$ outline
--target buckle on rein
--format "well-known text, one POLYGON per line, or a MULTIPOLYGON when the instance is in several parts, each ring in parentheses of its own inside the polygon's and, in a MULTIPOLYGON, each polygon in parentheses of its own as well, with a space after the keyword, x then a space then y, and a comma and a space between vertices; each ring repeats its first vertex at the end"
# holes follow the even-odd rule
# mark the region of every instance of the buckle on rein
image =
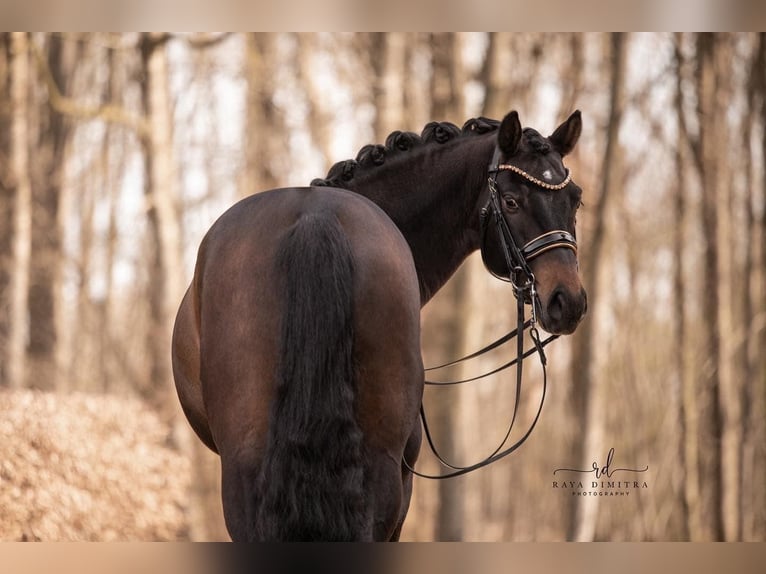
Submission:
POLYGON ((524 286, 518 287, 514 280, 512 285, 517 298, 519 297, 523 298, 524 302, 530 302, 531 310, 530 327, 534 327, 537 322, 537 307, 536 303, 537 299, 537 294, 535 284, 536 280, 534 274, 530 273, 524 286), (527 301, 527 295, 529 300, 527 301))

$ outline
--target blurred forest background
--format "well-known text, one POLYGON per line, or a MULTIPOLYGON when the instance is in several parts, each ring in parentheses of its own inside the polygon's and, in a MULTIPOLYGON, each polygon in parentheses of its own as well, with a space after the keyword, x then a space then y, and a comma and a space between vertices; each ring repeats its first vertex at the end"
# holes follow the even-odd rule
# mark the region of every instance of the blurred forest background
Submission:
MULTIPOLYGON (((766 69, 766 34, 519 34, 515 33, 255 34, 4 34, 0 35, 0 423, 0 539, 225 539, 217 488, 217 459, 192 436, 178 408, 170 372, 169 342, 175 312, 191 275, 197 247, 209 224, 238 198, 270 188, 305 184, 367 143, 382 142, 392 129, 418 131, 430 120, 464 121, 479 114, 499 119, 515 108, 525 124, 549 134, 575 108, 583 110, 584 134, 567 163, 585 195, 578 223, 581 273, 590 298, 589 314, 576 333, 549 347, 549 390, 540 422, 524 447, 504 461, 466 477, 436 483, 416 478, 412 507, 402 535, 405 540, 766 540, 766 69), (552 487, 555 468, 604 465, 608 449, 615 448, 614 467, 650 467, 641 477, 649 486, 623 497, 580 497, 552 487)), ((493 280, 474 255, 423 312, 423 354, 428 366, 475 350, 515 325, 515 308, 509 286, 493 280)), ((492 451, 505 432, 513 401, 513 372, 465 387, 425 391, 438 445, 456 461, 473 463, 492 451)), ((531 363, 526 372, 521 425, 531 422, 540 397, 540 370, 531 363)), ((501 351, 451 374, 466 377, 506 361, 511 351, 501 351)), ((419 466, 426 472, 439 471, 424 445, 419 466)))

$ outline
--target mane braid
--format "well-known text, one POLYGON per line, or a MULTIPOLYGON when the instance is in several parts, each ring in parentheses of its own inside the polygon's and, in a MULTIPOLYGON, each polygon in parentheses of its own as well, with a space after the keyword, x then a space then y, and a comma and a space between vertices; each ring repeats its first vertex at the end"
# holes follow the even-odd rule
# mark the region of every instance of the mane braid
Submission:
POLYGON ((384 164, 387 158, 397 156, 415 149, 424 145, 441 145, 461 137, 467 137, 484 134, 499 129, 500 121, 484 117, 468 119, 461 128, 450 122, 431 122, 425 125, 420 135, 412 132, 396 130, 387 137, 384 145, 376 144, 367 144, 360 149, 355 159, 351 159, 338 162, 330 168, 325 178, 317 178, 311 181, 311 186, 325 186, 349 189, 352 187, 352 180, 359 174, 359 170, 367 171, 384 164))

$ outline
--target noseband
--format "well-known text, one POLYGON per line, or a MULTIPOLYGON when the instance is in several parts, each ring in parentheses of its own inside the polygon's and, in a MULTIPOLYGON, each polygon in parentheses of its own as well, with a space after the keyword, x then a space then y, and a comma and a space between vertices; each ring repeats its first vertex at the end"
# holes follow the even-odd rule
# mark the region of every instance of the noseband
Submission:
POLYGON ((477 352, 425 371, 436 370, 475 358, 515 338, 517 342, 516 358, 486 374, 457 381, 441 382, 424 381, 428 385, 456 385, 481 379, 516 365, 516 395, 510 425, 502 442, 490 455, 478 463, 468 466, 459 466, 449 462, 440 455, 433 440, 422 403, 420 413, 424 431, 430 447, 439 462, 452 471, 444 474, 432 475, 419 472, 402 457, 404 467, 416 476, 431 479, 447 479, 468 473, 500 460, 518 449, 527 439, 535 427, 541 413, 547 387, 547 360, 543 348, 559 336, 554 334, 542 341, 536 327, 536 309, 538 302, 534 276, 528 262, 555 248, 567 248, 577 253, 577 244, 573 235, 564 230, 554 230, 543 233, 519 248, 514 239, 500 205, 496 181, 497 173, 504 170, 513 171, 539 187, 551 191, 561 190, 569 184, 571 177, 568 169, 565 179, 557 184, 549 184, 534 177, 517 167, 509 164, 499 164, 500 150, 496 147, 488 172, 489 197, 487 203, 480 211, 481 237, 481 255, 486 268, 497 278, 511 283, 517 300, 517 328, 477 352), (523 360, 536 352, 539 357, 543 374, 542 397, 535 417, 525 434, 513 444, 503 450, 511 434, 515 422, 521 394, 523 360), (508 277, 495 273, 488 264, 486 250, 486 238, 490 214, 494 220, 508 270, 508 277), (535 348, 525 352, 523 346, 523 332, 528 329, 535 348), (525 322, 524 310, 525 301, 532 304, 532 318, 525 322))

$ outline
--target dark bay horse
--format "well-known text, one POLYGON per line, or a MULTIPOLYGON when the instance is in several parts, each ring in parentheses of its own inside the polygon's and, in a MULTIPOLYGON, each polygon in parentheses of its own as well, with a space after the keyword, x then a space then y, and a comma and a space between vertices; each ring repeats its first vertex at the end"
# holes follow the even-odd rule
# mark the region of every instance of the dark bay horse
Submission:
POLYGON ((193 280, 179 308, 173 338, 173 371, 182 407, 199 438, 221 456, 223 505, 228 530, 234 540, 397 540, 409 506, 413 478, 401 461, 415 462, 422 438, 418 417, 424 380, 420 349, 419 311, 473 251, 481 248, 486 266, 497 276, 510 276, 502 242, 482 224, 493 187, 504 220, 527 259, 537 294, 532 300, 543 328, 553 333, 572 333, 586 310, 586 298, 578 276, 574 232, 581 191, 571 180, 561 159, 573 149, 581 132, 581 115, 576 111, 547 138, 530 128, 523 128, 513 111, 500 122, 483 118, 469 120, 461 129, 447 122, 427 124, 421 135, 396 131, 381 145, 363 146, 356 159, 333 165, 326 179, 312 181, 312 187, 274 190, 246 198, 226 211, 207 233, 200 247, 193 280))

